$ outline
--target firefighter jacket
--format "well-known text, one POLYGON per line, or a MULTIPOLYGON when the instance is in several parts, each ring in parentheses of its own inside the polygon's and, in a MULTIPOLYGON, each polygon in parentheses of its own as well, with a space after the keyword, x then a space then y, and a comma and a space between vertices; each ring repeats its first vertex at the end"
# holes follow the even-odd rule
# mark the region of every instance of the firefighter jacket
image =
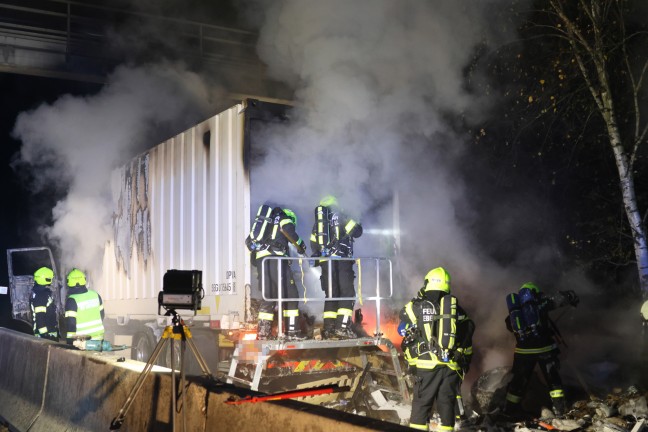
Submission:
POLYGON ((296 227, 292 220, 285 214, 281 208, 278 207, 273 210, 273 219, 272 230, 269 239, 262 249, 255 252, 254 259, 258 260, 267 256, 286 256, 288 253, 288 242, 293 243, 300 254, 305 253, 305 246, 304 242, 299 236, 296 231, 296 227))
MULTIPOLYGON (((457 305, 456 320, 456 339, 455 346, 447 356, 441 354, 436 337, 439 323, 439 301, 446 293, 439 291, 427 291, 421 290, 418 297, 413 299, 404 306, 400 313, 400 319, 408 325, 417 328, 417 333, 415 349, 410 348, 407 355, 411 356, 416 355, 415 365, 419 369, 433 369, 438 366, 446 366, 454 370, 466 372, 472 355, 472 337, 475 327, 465 311, 461 306, 457 305)), ((411 366, 412 361, 408 358, 408 362, 411 366)))
POLYGON ((30 302, 33 318, 33 327, 34 335, 39 337, 54 338, 58 338, 58 328, 57 309, 50 286, 44 286, 35 284, 33 288, 32 296, 30 302))
POLYGON ((104 333, 104 328, 103 324, 104 312, 102 298, 98 293, 83 286, 77 286, 73 287, 69 287, 65 308, 66 338, 69 343, 77 336, 82 335, 86 335, 95 340, 99 340, 103 339, 104 333))
MULTIPOLYGON (((557 328, 549 316, 549 312, 563 305, 562 299, 556 300, 552 297, 545 296, 543 292, 537 295, 537 310, 539 318, 539 323, 536 333, 528 336, 523 339, 516 337, 516 346, 514 352, 520 354, 540 354, 558 350, 557 338, 559 335, 557 328)), ((514 332, 508 314, 504 321, 509 332, 514 332)))
POLYGON ((313 256, 353 257, 353 245, 354 239, 359 238, 362 234, 363 229, 359 222, 347 217, 337 207, 332 207, 318 206, 315 211, 316 219, 310 238, 313 256))

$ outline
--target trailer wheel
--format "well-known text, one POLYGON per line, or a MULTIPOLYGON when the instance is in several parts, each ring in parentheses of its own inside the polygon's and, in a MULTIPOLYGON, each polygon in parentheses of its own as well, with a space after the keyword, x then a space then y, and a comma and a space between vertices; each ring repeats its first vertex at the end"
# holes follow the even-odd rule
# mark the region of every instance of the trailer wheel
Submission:
POLYGON ((155 346, 155 342, 153 336, 147 333, 143 332, 138 332, 133 337, 133 343, 131 347, 131 359, 136 360, 143 362, 148 362, 153 352, 155 346))

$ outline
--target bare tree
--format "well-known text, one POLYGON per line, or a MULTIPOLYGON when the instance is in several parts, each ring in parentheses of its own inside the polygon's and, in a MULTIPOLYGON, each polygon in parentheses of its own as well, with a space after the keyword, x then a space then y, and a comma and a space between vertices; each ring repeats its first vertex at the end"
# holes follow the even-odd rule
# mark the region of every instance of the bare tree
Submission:
POLYGON ((642 29, 629 31, 628 26, 632 2, 625 0, 548 0, 547 11, 550 15, 549 29, 552 35, 557 36, 566 44, 570 54, 605 126, 606 138, 612 151, 618 172, 619 182, 625 213, 632 235, 640 288, 644 295, 648 295, 648 247, 646 235, 646 214, 642 219, 635 188, 635 165, 641 146, 645 146, 648 129, 648 119, 641 110, 646 103, 646 74, 648 70, 648 53, 645 49, 648 36, 642 29), (611 80, 611 70, 615 78, 611 80))

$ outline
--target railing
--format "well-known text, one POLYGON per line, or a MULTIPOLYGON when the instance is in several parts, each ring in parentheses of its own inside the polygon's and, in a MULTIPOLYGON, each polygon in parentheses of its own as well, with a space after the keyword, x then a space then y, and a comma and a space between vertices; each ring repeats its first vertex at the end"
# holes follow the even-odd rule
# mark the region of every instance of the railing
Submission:
MULTIPOLYGON (((375 334, 381 334, 380 316, 382 301, 393 298, 393 269, 391 260, 383 257, 365 257, 353 258, 331 257, 303 258, 295 257, 268 256, 263 259, 269 261, 268 265, 275 265, 274 260, 278 268, 277 298, 269 297, 267 284, 266 269, 267 265, 262 266, 261 283, 262 300, 271 302, 276 301, 278 305, 277 316, 278 325, 277 329, 278 337, 283 336, 283 303, 288 302, 312 301, 316 302, 339 301, 366 301, 375 302, 376 323, 375 334), (303 272, 303 265, 307 265, 316 260, 320 262, 337 261, 353 261, 358 268, 356 277, 358 282, 355 286, 355 297, 332 297, 332 265, 327 265, 328 277, 328 297, 317 297, 307 296, 309 289, 304 281, 301 287, 305 290, 303 297, 283 297, 282 282, 284 277, 280 261, 298 262, 303 272), (364 269, 369 263, 373 263, 375 268, 374 276, 375 288, 374 295, 360 296, 358 288, 362 286, 362 277, 367 275, 364 269), (386 279, 386 289, 381 282, 386 279), (381 295, 383 291, 388 291, 385 296, 381 295), (388 275, 383 275, 380 271, 385 271, 388 275)), ((321 287, 318 282, 317 292, 321 291, 321 287)))

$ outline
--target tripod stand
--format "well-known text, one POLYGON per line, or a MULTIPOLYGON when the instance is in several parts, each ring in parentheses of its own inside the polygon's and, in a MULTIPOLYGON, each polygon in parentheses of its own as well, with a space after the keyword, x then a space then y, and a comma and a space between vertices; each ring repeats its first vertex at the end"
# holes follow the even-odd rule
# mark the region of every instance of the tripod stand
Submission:
MULTIPOLYGON (((193 342, 191 334, 188 328, 175 310, 169 309, 165 315, 172 316, 172 321, 173 325, 165 327, 162 337, 159 341, 123 405, 118 414, 112 421, 110 426, 110 430, 115 430, 120 429, 127 413, 146 380, 162 350, 166 344, 170 341, 171 372, 172 390, 172 423, 173 431, 175 431, 177 408, 176 378, 174 344, 176 341, 180 341, 180 370, 181 378, 180 382, 182 391, 181 396, 182 407, 185 407, 185 386, 184 353, 187 344, 190 348, 199 364, 204 375, 215 380, 204 359, 193 342)), ((183 415, 183 431, 186 430, 185 417, 183 415)))

